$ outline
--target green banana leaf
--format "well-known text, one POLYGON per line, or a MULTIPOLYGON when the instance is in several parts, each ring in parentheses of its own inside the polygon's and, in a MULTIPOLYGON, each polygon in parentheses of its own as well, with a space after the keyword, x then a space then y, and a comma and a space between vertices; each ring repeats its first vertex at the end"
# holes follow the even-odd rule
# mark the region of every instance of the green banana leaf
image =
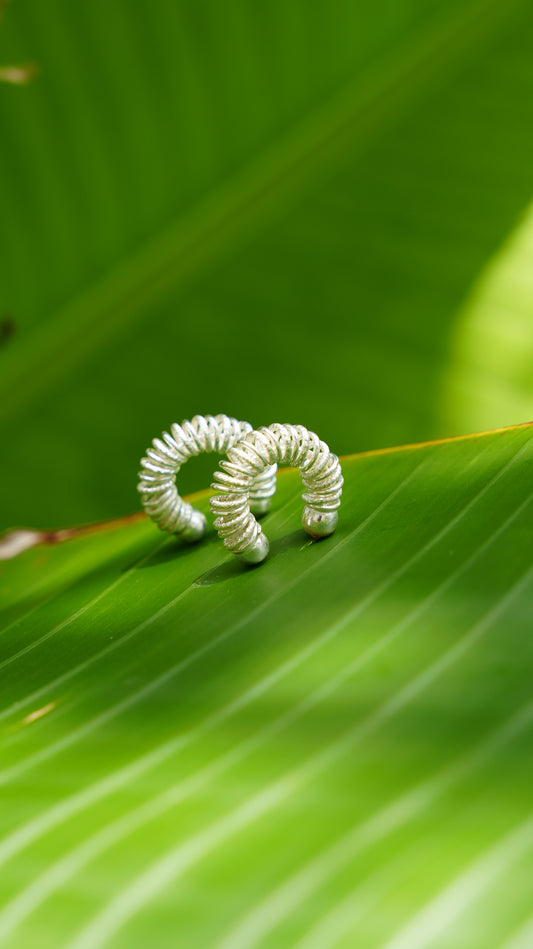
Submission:
MULTIPOLYGON (((43 527, 120 516, 134 509, 136 464, 153 437, 173 422, 201 413, 227 412, 258 425, 279 421, 304 423, 342 453, 518 423, 533 417, 532 373, 531 204, 533 196, 533 74, 531 48, 533 6, 525 0, 385 0, 378 4, 339 0, 158 0, 157 4, 133 0, 13 0, 0 27, 0 64, 34 63, 39 75, 23 88, 0 84, 0 434, 3 460, 0 524, 43 527)), ((188 491, 208 483, 207 470, 182 473, 188 491)))
MULTIPOLYGON (((261 567, 248 569, 227 553, 213 531, 201 545, 186 547, 139 516, 80 532, 61 544, 55 535, 17 538, 42 542, 3 563, 0 586, 3 608, 0 642, 0 945, 9 949, 132 949, 273 947, 391 949, 523 949, 531 945, 533 849, 533 724, 531 607, 533 592, 532 426, 345 458, 345 490, 336 534, 312 544, 300 527, 301 504, 298 472, 284 470, 264 529, 271 542, 271 556, 261 567)), ((207 494, 196 499, 207 512, 207 494)))

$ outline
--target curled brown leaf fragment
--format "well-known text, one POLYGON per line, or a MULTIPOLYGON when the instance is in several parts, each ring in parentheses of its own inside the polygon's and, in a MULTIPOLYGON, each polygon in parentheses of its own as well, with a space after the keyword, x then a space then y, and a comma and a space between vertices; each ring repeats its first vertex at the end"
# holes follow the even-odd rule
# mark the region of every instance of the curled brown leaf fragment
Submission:
POLYGON ((27 550, 38 545, 50 545, 64 542, 88 534, 98 533, 102 531, 117 529, 147 518, 143 511, 105 521, 52 530, 38 530, 27 528, 12 528, 0 536, 0 561, 12 559, 27 550))

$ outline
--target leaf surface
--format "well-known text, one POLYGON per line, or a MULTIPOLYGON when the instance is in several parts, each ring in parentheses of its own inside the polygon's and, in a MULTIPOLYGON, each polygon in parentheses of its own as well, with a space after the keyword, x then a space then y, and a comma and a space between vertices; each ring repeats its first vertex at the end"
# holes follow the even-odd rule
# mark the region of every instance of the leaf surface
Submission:
POLYGON ((313 947, 362 945, 366 948, 497 949, 527 931, 533 858, 533 805, 531 794, 533 735, 531 608, 533 573, 532 427, 526 426, 467 438, 351 457, 343 461, 346 484, 338 531, 326 541, 310 544, 299 525, 301 505, 297 472, 282 472, 272 511, 263 522, 273 553, 261 568, 247 570, 225 553, 214 533, 201 545, 187 549, 143 520, 27 551, 1 567, 1 589, 5 612, 0 639, 1 750, 0 763, 0 945, 13 949, 50 945, 57 949, 168 947, 313 947))

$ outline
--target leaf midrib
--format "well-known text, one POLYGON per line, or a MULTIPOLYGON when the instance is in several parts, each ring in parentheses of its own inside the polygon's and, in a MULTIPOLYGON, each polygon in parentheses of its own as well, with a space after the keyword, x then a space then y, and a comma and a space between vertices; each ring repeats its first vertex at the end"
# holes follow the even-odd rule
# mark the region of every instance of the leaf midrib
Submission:
POLYGON ((37 331, 11 348, 10 362, 4 366, 0 383, 0 420, 12 419, 22 408, 71 372, 100 346, 104 346, 123 327, 140 319, 147 309, 197 272, 214 254, 227 252, 229 244, 256 230, 308 191, 320 173, 335 163, 347 137, 360 151, 400 101, 404 108, 418 96, 426 96, 433 82, 475 46, 484 42, 525 3, 521 0, 477 0, 446 19, 441 18, 413 36, 395 55, 379 62, 370 72, 351 83, 321 108, 301 122, 295 130, 279 141, 189 213, 160 234, 47 321, 37 331))

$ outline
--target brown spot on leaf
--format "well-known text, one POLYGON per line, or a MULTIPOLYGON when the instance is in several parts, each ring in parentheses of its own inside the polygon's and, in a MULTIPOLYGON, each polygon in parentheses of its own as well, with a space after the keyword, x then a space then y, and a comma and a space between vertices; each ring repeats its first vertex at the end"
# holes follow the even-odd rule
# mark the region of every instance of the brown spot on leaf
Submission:
POLYGON ((19 65, 9 65, 0 67, 0 80, 15 85, 25 85, 37 74, 38 70, 35 64, 21 64, 19 65))

